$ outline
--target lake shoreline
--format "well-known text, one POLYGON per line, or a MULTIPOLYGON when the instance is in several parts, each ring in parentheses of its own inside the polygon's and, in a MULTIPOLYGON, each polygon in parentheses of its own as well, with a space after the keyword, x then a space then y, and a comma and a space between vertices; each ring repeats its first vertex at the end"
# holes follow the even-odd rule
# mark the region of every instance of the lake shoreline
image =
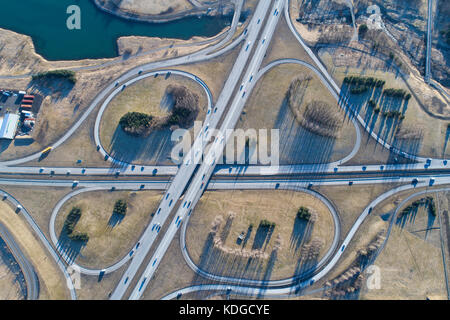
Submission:
POLYGON ((92 0, 92 1, 98 9, 113 16, 133 21, 143 22, 150 23, 164 23, 171 22, 182 19, 196 16, 201 17, 214 17, 219 15, 226 16, 233 14, 234 7, 231 3, 229 6, 225 7, 223 12, 219 13, 217 9, 214 9, 208 12, 208 7, 192 8, 194 9, 187 10, 180 12, 163 14, 165 13, 157 14, 144 14, 129 12, 119 9, 114 5, 110 2, 106 0, 92 0))

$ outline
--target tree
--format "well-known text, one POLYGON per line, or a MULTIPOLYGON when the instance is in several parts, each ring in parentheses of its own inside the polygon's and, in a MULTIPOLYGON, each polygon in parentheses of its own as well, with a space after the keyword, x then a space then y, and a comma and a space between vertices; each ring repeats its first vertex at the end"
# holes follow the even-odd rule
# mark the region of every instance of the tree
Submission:
POLYGON ((116 214, 125 215, 127 210, 127 204, 125 200, 120 199, 118 200, 117 200, 114 206, 114 210, 112 211, 116 214))
POLYGON ((298 211, 297 214, 297 218, 299 219, 303 219, 307 221, 311 218, 311 214, 308 208, 301 206, 298 211))
POLYGON ((363 24, 359 26, 358 33, 360 37, 364 37, 366 34, 368 30, 368 26, 365 24, 363 24))

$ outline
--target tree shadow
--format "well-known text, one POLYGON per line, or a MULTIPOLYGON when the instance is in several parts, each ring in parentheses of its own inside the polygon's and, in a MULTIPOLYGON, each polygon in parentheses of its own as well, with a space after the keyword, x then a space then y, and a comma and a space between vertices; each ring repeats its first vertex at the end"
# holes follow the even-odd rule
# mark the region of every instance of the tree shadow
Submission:
MULTIPOLYGON (((86 246, 86 242, 82 241, 75 241, 71 239, 67 229, 64 225, 59 236, 58 241, 56 245, 58 250, 63 253, 66 257, 69 264, 73 263, 76 259, 80 253, 82 249, 86 246)), ((80 219, 78 217, 77 221, 80 219)))
POLYGON ((107 224, 110 229, 114 228, 114 227, 122 222, 125 216, 125 215, 114 212, 113 212, 107 224))
POLYGON ((296 217, 294 223, 293 229, 291 233, 290 243, 290 247, 294 249, 296 252, 305 243, 309 242, 310 240, 314 224, 309 222, 304 219, 300 219, 296 217))
POLYGON ((119 161, 127 163, 133 163, 138 162, 149 165, 166 164, 170 161, 170 157, 172 149, 175 144, 171 140, 172 131, 169 129, 157 130, 152 132, 146 137, 139 137, 130 135, 123 131, 119 124, 114 133, 109 147, 110 151, 110 156, 119 161))

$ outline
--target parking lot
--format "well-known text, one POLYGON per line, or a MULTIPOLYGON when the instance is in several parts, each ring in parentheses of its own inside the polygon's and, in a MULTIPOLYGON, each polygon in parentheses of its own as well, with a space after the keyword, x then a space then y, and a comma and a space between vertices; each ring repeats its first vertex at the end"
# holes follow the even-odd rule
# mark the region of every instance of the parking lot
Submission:
POLYGON ((25 96, 30 93, 23 91, 4 89, 0 89, 0 118, 4 118, 7 113, 14 114, 20 114, 20 122, 17 128, 17 135, 26 135, 30 134, 33 128, 35 119, 39 111, 43 98, 38 94, 31 94, 34 96, 30 110, 28 107, 25 111, 22 105, 25 96), (30 126, 30 121, 33 122, 30 126))

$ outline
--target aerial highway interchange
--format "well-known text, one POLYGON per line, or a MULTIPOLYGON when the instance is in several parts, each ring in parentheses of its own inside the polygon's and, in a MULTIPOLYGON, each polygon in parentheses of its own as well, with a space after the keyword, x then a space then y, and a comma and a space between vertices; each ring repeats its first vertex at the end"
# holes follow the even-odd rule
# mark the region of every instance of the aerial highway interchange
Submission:
MULTIPOLYGON (((344 96, 340 87, 316 54, 305 42, 291 20, 289 0, 259 1, 249 19, 238 34, 238 23, 245 0, 234 0, 235 11, 229 30, 215 43, 194 53, 148 63, 125 71, 123 75, 106 85, 90 104, 79 119, 51 147, 52 153, 71 139, 90 115, 95 114, 93 140, 96 150, 105 160, 105 167, 54 165, 29 165, 43 156, 41 152, 14 159, 0 161, 0 196, 21 214, 54 260, 67 282, 71 299, 77 299, 77 292, 71 284, 72 280, 67 268, 74 267, 82 274, 95 277, 116 272, 123 272, 108 298, 112 300, 139 300, 160 268, 166 268, 164 257, 171 244, 179 238, 183 257, 190 269, 199 276, 209 280, 210 284, 194 285, 167 292, 163 299, 176 299, 181 296, 203 291, 249 297, 287 298, 307 293, 308 288, 326 277, 341 259, 356 234, 378 204, 402 192, 411 192, 409 199, 422 194, 450 191, 450 174, 448 158, 430 158, 402 150, 390 144, 370 128, 365 118, 358 113, 344 96), (287 190, 304 192, 318 199, 328 207, 332 215, 334 232, 333 240, 326 253, 314 267, 300 275, 278 280, 255 280, 214 274, 197 265, 186 248, 187 226, 204 192, 215 190, 287 190), (240 117, 258 82, 272 69, 286 64, 302 66, 314 73, 346 114, 356 133, 356 140, 350 153, 341 159, 329 163, 311 164, 278 164, 273 166, 251 165, 225 165, 219 163, 230 137, 227 130, 235 129, 240 117), (110 102, 125 89, 142 80, 166 75, 175 75, 189 79, 198 84, 204 92, 207 100, 206 114, 200 131, 179 165, 139 165, 115 158, 102 144, 100 133, 101 119, 110 102), (60 246, 56 221, 64 205, 77 196, 91 191, 158 190, 164 192, 152 218, 128 254, 117 258, 117 262, 99 269, 85 267, 70 258, 60 246), (347 232, 343 235, 338 209, 324 196, 313 188, 321 186, 371 186, 392 184, 392 189, 379 195, 367 205, 347 232), (33 218, 32 211, 5 190, 1 186, 70 188, 74 189, 58 201, 51 214, 49 225, 49 240, 33 218), (219 57, 237 48, 238 53, 218 96, 214 97, 206 82, 194 73, 176 67, 208 61, 219 57), (288 57, 276 60, 264 65, 263 61, 272 43, 278 24, 286 23, 299 45, 308 54, 308 61, 288 57), (361 149, 364 136, 368 136, 387 152, 403 159, 405 163, 351 163, 361 149)), ((389 233, 400 208, 406 201, 398 205, 390 220, 389 233)), ((33 282, 33 274, 25 259, 27 282, 33 282)), ((36 298, 35 285, 30 288, 29 298, 36 298)), ((189 1, 194 7, 202 7, 201 2, 189 1)), ((427 51, 427 80, 429 64, 427 51)), ((4 231, 0 223, 0 237, 4 231)))

